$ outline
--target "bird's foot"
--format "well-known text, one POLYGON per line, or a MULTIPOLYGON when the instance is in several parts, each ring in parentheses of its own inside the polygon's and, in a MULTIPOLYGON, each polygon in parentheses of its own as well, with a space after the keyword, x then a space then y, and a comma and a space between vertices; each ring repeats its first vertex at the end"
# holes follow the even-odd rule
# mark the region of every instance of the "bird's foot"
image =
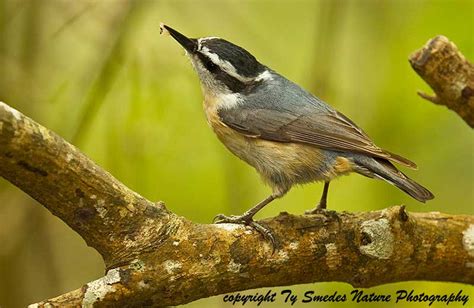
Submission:
POLYGON ((334 210, 329 210, 325 208, 323 208, 318 205, 317 207, 311 210, 308 210, 303 213, 306 215, 310 215, 319 214, 324 216, 325 218, 326 216, 327 221, 335 220, 340 221, 340 218, 338 213, 334 210))
POLYGON ((328 212, 336 212, 334 211, 328 210, 326 209, 327 205, 326 202, 319 202, 319 203, 314 209, 308 210, 307 210, 303 213, 307 215, 316 214, 325 214, 328 212))
POLYGON ((245 215, 237 216, 231 215, 233 216, 226 216, 222 214, 217 214, 214 219, 213 222, 217 224, 226 223, 231 223, 238 224, 247 225, 253 228, 261 234, 266 240, 270 241, 274 250, 276 242, 272 233, 269 229, 254 221, 251 216, 245 215))
POLYGON ((218 214, 213 218, 213 223, 217 224, 224 223, 231 223, 248 225, 252 221, 252 217, 244 215, 238 216, 235 215, 227 216, 223 214, 218 214))

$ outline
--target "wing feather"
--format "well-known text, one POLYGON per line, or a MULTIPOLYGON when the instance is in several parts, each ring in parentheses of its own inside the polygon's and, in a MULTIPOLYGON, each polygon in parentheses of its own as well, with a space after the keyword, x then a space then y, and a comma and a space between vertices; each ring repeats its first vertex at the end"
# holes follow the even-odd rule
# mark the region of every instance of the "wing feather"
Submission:
POLYGON ((239 106, 235 108, 218 110, 221 121, 233 129, 245 135, 278 142, 290 142, 307 144, 329 150, 360 153, 393 161, 411 168, 416 168, 416 164, 405 158, 381 149, 374 144, 367 135, 357 125, 344 115, 334 110, 328 109, 322 111, 318 108, 311 108, 305 104, 305 110, 293 111, 283 108, 272 108, 271 104, 259 106, 253 105, 249 107, 239 106))

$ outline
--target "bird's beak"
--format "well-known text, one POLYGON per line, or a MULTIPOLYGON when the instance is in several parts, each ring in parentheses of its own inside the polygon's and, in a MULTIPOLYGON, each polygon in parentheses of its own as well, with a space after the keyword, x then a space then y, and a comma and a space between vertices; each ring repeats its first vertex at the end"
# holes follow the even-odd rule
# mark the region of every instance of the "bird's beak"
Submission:
POLYGON ((191 39, 185 36, 177 31, 166 25, 162 24, 160 25, 161 33, 164 30, 170 34, 174 39, 190 53, 195 53, 197 49, 197 40, 195 39, 191 39))

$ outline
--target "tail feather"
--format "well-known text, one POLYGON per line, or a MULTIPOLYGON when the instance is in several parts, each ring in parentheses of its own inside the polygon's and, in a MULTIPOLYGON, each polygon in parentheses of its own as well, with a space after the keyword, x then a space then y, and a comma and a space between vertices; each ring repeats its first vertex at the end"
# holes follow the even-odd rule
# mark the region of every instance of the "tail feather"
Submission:
POLYGON ((375 158, 370 158, 366 157, 363 159, 355 162, 359 164, 364 168, 373 173, 373 176, 384 180, 400 189, 415 199, 421 202, 425 202, 434 198, 434 195, 427 189, 413 180, 409 178, 395 167, 394 165, 387 160, 383 159, 375 158))

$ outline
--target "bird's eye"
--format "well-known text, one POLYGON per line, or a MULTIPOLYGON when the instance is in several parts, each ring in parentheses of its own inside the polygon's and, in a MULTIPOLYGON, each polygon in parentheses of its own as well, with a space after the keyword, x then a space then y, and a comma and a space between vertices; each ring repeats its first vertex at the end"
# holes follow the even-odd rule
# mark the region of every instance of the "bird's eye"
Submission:
POLYGON ((205 62, 204 60, 204 65, 208 71, 212 73, 213 72, 215 72, 218 68, 218 67, 215 63, 208 59, 205 62))

